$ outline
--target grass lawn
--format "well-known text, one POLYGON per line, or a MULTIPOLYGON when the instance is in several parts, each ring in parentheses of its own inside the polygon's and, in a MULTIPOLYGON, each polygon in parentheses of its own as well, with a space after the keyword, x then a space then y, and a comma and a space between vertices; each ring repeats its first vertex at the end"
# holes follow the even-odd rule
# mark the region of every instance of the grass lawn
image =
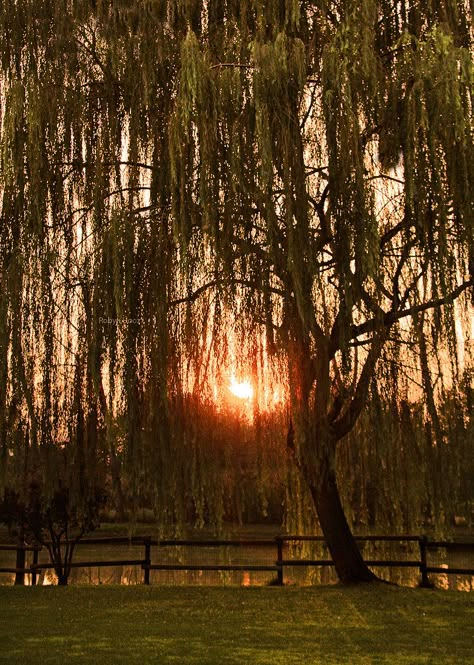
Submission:
POLYGON ((378 586, 367 588, 348 588, 334 587, 292 588, 104 587, 71 587, 66 588, 48 587, 0 587, 0 664, 5 665, 42 665, 95 664, 99 665, 192 664, 311 665, 386 663, 391 664, 473 664, 474 595, 464 593, 378 586))

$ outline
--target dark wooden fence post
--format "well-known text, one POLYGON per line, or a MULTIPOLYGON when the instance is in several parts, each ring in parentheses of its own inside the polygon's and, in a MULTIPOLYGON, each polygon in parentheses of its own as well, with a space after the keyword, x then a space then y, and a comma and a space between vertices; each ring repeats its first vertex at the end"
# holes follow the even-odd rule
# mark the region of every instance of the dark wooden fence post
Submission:
POLYGON ((32 575, 31 580, 32 586, 35 586, 37 583, 37 571, 35 567, 38 563, 39 557, 39 550, 36 546, 33 551, 32 571, 32 575))
POLYGON ((144 541, 145 548, 144 569, 144 584, 149 586, 150 582, 150 568, 148 567, 151 563, 151 538, 145 538, 144 541))
POLYGON ((283 559, 283 539, 280 537, 276 537, 277 549, 277 577, 278 585, 284 585, 284 576, 283 567, 280 563, 283 559))
POLYGON ((24 545, 20 543, 17 548, 16 553, 16 564, 15 585, 24 585, 25 579, 25 572, 24 572, 26 560, 26 553, 24 545))
POLYGON ((420 554, 420 562, 421 584, 422 587, 430 587, 430 582, 428 577, 427 568, 427 539, 426 535, 422 535, 419 540, 420 554))

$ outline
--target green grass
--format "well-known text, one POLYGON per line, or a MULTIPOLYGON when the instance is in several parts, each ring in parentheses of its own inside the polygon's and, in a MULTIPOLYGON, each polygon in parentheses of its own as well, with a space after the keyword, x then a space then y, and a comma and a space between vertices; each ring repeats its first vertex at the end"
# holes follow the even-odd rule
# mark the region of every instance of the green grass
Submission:
POLYGON ((50 588, 0 587, 0 664, 5 665, 52 665, 78 664, 116 665, 175 664, 329 665, 336 664, 359 665, 368 663, 409 664, 474 664, 472 648, 472 628, 474 624, 474 599, 470 594, 416 589, 405 589, 379 585, 369 588, 314 587, 310 588, 234 588, 86 587, 50 588))

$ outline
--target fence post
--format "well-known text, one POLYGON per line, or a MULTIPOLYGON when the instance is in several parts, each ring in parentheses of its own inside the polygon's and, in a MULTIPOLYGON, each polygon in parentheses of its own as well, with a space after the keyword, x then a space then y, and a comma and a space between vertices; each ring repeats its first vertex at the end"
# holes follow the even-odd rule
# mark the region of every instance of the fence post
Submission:
POLYGON ((32 571, 32 575, 31 580, 32 586, 35 586, 37 583, 37 571, 35 567, 38 563, 39 557, 39 550, 36 546, 33 551, 32 571))
POLYGON ((430 582, 428 577, 427 568, 427 539, 426 535, 422 535, 419 540, 420 554, 420 562, 421 584, 422 587, 430 587, 430 582))
POLYGON ((25 575, 26 553, 24 546, 24 544, 19 543, 16 552, 16 566, 17 571, 15 575, 15 585, 24 585, 25 579, 25 575))
POLYGON ((283 539, 280 537, 276 537, 277 549, 277 581, 278 585, 284 585, 284 578, 283 567, 280 563, 283 559, 283 539))
POLYGON ((150 570, 147 566, 151 564, 151 538, 145 538, 144 541, 145 548, 145 552, 144 565, 145 563, 144 572, 144 585, 150 585, 150 570))

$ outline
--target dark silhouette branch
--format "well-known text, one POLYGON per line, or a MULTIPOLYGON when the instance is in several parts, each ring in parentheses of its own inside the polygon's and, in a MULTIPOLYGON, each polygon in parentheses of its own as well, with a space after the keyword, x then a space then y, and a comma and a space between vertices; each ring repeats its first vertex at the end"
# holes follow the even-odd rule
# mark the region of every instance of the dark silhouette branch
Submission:
POLYGON ((368 353, 352 399, 347 409, 341 417, 332 423, 332 429, 336 439, 338 441, 351 431, 367 402, 367 397, 370 384, 377 363, 386 340, 388 329, 383 329, 379 334, 374 341, 368 353))
MULTIPOLYGON (((250 289, 257 290, 261 288, 257 285, 247 280, 239 279, 214 279, 202 285, 186 296, 172 300, 167 303, 169 307, 187 303, 192 303, 207 291, 220 285, 228 285, 230 284, 242 286, 250 289)), ((272 293, 283 297, 286 293, 281 289, 269 286, 267 283, 264 289, 272 293)))
POLYGON ((127 166, 141 168, 154 171, 156 167, 150 164, 142 162, 126 160, 125 161, 119 160, 114 161, 92 162, 81 161, 77 160, 78 161, 63 161, 55 165, 58 166, 69 166, 73 169, 80 170, 85 169, 97 164, 107 167, 127 166))
POLYGON ((380 321, 384 327, 389 327, 397 321, 412 315, 453 303, 463 292, 474 286, 474 278, 460 284, 459 286, 450 293, 444 297, 436 299, 397 311, 392 311, 385 313, 381 321, 377 318, 369 320, 361 324, 352 326, 351 331, 351 339, 355 339, 364 334, 373 333, 380 321))
POLYGON ((409 227, 405 218, 394 226, 388 230, 381 236, 380 241, 380 247, 382 248, 401 232, 409 227))
POLYGON ((233 62, 221 62, 210 66, 210 69, 231 68, 249 69, 251 70, 255 69, 255 65, 243 63, 233 62))

